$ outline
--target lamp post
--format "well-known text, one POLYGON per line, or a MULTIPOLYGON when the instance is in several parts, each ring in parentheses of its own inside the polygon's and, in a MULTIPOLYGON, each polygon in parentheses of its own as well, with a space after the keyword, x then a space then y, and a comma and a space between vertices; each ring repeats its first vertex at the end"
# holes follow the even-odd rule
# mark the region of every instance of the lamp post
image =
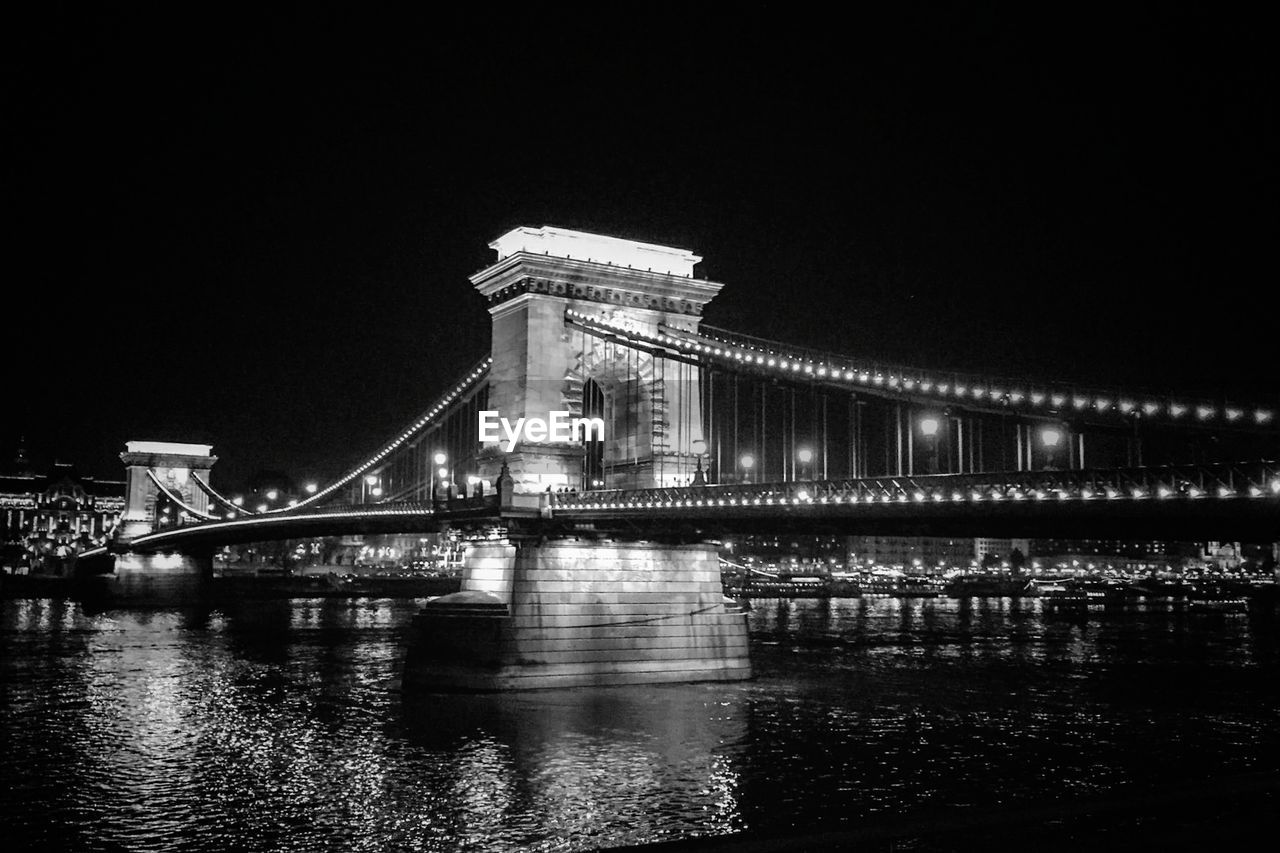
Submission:
POLYGON ((439 492, 443 492, 443 498, 448 499, 448 485, 449 469, 445 466, 448 460, 448 456, 444 451, 440 450, 434 453, 433 458, 433 462, 437 466, 436 475, 438 478, 438 485, 433 481, 433 495, 439 496, 439 492))
POLYGON ((926 416, 920 422, 921 433, 926 441, 927 452, 926 456, 927 474, 938 474, 938 458, 937 437, 940 426, 939 418, 932 416, 926 416))
POLYGON ((702 458, 706 451, 706 442, 700 438, 693 441, 691 446, 696 458, 696 469, 692 481, 692 485, 699 486, 706 485, 706 478, 702 466, 702 458))
POLYGON ((797 457, 800 464, 800 480, 812 479, 812 470, 810 466, 814 455, 812 449, 805 447, 801 447, 797 453, 797 457))
POLYGON ((1052 469, 1056 467, 1055 462, 1056 450, 1063 438, 1062 431, 1058 428, 1054 426, 1045 426, 1040 433, 1040 437, 1042 445, 1045 449, 1046 455, 1046 460, 1045 469, 1052 469))
POLYGON ((749 454, 743 454, 740 458, 739 463, 743 471, 743 476, 742 481, 745 483, 751 483, 751 473, 755 463, 754 455, 749 454))

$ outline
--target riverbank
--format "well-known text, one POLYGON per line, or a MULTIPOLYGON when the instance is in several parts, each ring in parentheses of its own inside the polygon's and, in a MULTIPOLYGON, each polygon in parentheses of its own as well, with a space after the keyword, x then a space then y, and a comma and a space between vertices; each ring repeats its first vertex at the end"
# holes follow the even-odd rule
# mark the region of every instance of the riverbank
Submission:
MULTIPOLYGON (((213 578, 211 582, 211 599, 216 600, 243 600, 309 598, 347 598, 366 597, 389 598, 424 598, 445 595, 460 590, 460 577, 396 577, 280 576, 266 577, 238 576, 213 578)), ((70 599, 82 596, 87 588, 71 578, 22 575, 0 575, 0 599, 70 599)))
POLYGON ((1112 582, 1093 577, 1075 578, 1049 584, 1027 579, 959 579, 947 582, 886 582, 878 579, 872 582, 821 577, 786 579, 751 578, 747 583, 740 577, 725 577, 724 594, 737 599, 878 598, 1041 598, 1065 591, 1098 596, 1099 604, 1115 605, 1134 604, 1145 601, 1168 601, 1181 605, 1202 598, 1237 598, 1254 605, 1273 606, 1280 604, 1280 584, 1216 579, 1156 581, 1149 580, 1127 583, 1112 582))

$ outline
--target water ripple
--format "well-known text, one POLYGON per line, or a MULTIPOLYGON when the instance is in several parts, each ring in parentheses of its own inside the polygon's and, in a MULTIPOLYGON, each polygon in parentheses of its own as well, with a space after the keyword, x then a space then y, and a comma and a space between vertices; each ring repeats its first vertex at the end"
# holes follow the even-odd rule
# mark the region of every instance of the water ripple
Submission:
POLYGON ((416 602, 311 600, 248 603, 210 612, 84 614, 73 603, 9 600, 0 604, 0 768, 6 837, 27 840, 31 849, 247 851, 376 850, 582 850, 751 829, 812 829, 920 807, 977 806, 1123 790, 1160 781, 1275 766, 1280 744, 1280 662, 1275 625, 1251 618, 1207 623, 1158 607, 1073 624, 1046 619, 1035 603, 871 600, 757 602, 750 619, 758 678, 748 683, 561 691, 501 696, 402 697, 397 689, 405 635, 416 602))

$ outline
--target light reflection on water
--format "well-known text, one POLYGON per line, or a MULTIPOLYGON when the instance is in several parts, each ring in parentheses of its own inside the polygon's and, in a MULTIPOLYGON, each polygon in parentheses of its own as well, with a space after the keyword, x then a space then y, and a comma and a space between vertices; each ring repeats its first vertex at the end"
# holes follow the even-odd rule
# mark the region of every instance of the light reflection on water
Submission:
POLYGON ((0 602, 0 775, 5 781, 1 812, 8 837, 71 849, 314 850, 575 850, 749 829, 811 829, 917 808, 1040 800, 1274 766, 1280 743, 1280 682, 1274 617, 1195 615, 1158 606, 1096 615, 1079 622, 1046 619, 1033 599, 757 601, 751 617, 757 678, 749 683, 558 691, 492 696, 401 696, 398 683, 405 628, 421 602, 315 599, 256 602, 201 612, 84 614, 75 604, 50 601, 0 602))

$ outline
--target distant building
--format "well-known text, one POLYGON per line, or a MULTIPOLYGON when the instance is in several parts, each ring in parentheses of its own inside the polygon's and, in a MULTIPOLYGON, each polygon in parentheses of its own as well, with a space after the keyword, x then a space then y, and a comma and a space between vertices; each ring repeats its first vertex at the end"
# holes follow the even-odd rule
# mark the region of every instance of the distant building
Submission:
POLYGON ((1080 539, 1038 539, 1031 542, 1032 557, 1047 570, 1062 569, 1076 570, 1108 568, 1133 572, 1158 571, 1181 568, 1188 563, 1200 560, 1202 555, 1202 543, 1150 540, 1080 539))
POLYGON ((1227 542, 1211 541, 1205 543, 1201 556, 1202 561, 1207 565, 1222 570, 1237 569, 1242 562, 1241 543, 1237 542, 1227 542))
POLYGON ((64 574, 76 553, 105 542, 124 510, 125 481, 100 480, 78 474, 72 465, 57 462, 46 472, 35 472, 21 448, 6 472, 0 474, 0 519, 3 523, 0 551, 0 571, 21 573, 64 574))
POLYGON ((726 539, 723 544, 727 553, 736 557, 754 556, 767 561, 785 562, 793 559, 805 562, 839 562, 846 558, 848 537, 831 535, 758 534, 726 539))
POLYGON ((975 540, 971 538, 915 536, 878 536, 860 535, 849 538, 849 565, 871 565, 897 567, 907 570, 914 568, 957 567, 968 568, 975 558, 975 540))
POLYGON ((1031 545, 1030 539, 989 538, 974 538, 973 543, 973 555, 980 563, 989 555, 1004 561, 1008 561, 1012 553, 1017 550, 1025 557, 1030 555, 1031 545))

